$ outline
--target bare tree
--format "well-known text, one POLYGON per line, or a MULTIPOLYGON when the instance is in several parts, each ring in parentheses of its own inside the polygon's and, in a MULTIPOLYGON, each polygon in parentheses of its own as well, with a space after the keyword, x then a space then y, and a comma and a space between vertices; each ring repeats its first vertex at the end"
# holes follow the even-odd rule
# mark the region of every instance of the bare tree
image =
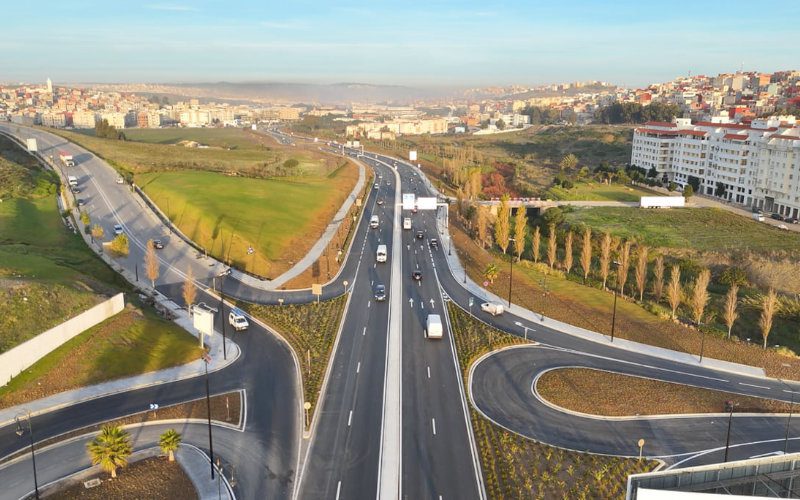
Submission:
POLYGON ((768 337, 771 332, 773 324, 773 320, 778 304, 776 291, 771 287, 768 292, 763 298, 761 314, 759 320, 759 325, 763 340, 763 348, 766 349, 767 345, 768 337))
POLYGON ((485 248, 489 233, 489 217, 488 208, 483 205, 478 205, 476 224, 476 228, 479 242, 482 248, 485 248))
POLYGON ((555 224, 549 224, 549 230, 547 252, 547 257, 549 266, 552 270, 556 261, 557 253, 557 241, 556 228, 555 224))
POLYGON ((617 280, 619 288, 619 293, 624 297, 624 288, 628 277, 630 265, 630 259, 631 241, 625 241, 619 253, 619 264, 617 267, 617 280))
POLYGON ((667 289, 667 297, 671 310, 671 318, 674 320, 676 316, 676 312, 681 302, 682 296, 682 292, 680 278, 680 269, 678 265, 673 265, 671 269, 670 280, 667 289))
POLYGON ((660 302, 663 294, 664 282, 664 261, 663 256, 660 255, 656 257, 654 267, 653 294, 655 297, 656 302, 660 302))
POLYGON ((643 294, 646 287, 647 273, 647 268, 649 248, 645 245, 640 245, 637 250, 637 264, 635 270, 635 275, 636 283, 639 294, 639 301, 643 301, 643 294))
POLYGON ((147 277, 151 280, 151 286, 155 288, 155 281, 159 276, 159 264, 154 244, 152 239, 147 241, 145 259, 145 269, 147 277))
POLYGON ((600 270, 600 273, 603 284, 603 288, 605 289, 609 273, 611 258, 612 240, 611 235, 607 232, 605 232, 601 240, 600 270))
POLYGON ((734 283, 730 287, 726 295, 723 312, 723 317, 728 330, 727 335, 728 339, 730 339, 733 326, 739 315, 737 311, 738 301, 738 294, 739 286, 734 283))
POLYGON ((583 272, 583 280, 585 285, 591 269, 592 255, 591 228, 586 227, 583 234, 583 241, 581 251, 581 265, 583 272))
POLYGON ((541 234, 540 227, 536 226, 533 233, 532 240, 532 250, 534 262, 538 263, 540 258, 541 240, 541 234))
POLYGON ((503 252, 505 254, 510 242, 510 215, 509 198, 507 194, 502 196, 494 229, 495 241, 498 246, 503 252))
POLYGON ((197 291, 196 286, 194 282, 194 277, 193 272, 190 266, 185 273, 185 280, 183 284, 182 295, 187 308, 187 310, 191 310, 192 305, 193 305, 196 298, 197 291))
POLYGON ((514 232, 514 249, 517 255, 517 260, 520 262, 522 253, 524 252, 528 228, 527 224, 528 222, 526 210, 524 204, 519 206, 515 215, 514 232))
POLYGON ((690 304, 694 321, 697 325, 701 324, 709 296, 707 288, 710 281, 710 271, 707 269, 703 269, 699 274, 694 283, 690 304))
POLYGON ((565 254, 563 263, 564 267, 566 273, 569 274, 573 265, 573 233, 570 229, 567 233, 565 240, 564 247, 565 254))

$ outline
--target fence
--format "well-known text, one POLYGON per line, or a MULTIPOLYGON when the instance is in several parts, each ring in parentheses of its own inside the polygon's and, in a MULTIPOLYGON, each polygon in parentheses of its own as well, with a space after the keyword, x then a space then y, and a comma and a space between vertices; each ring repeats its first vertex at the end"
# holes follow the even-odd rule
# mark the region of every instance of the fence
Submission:
POLYGON ((36 362, 72 338, 123 310, 125 304, 123 294, 119 293, 113 297, 17 346, 5 352, 0 355, 0 384, 5 385, 14 377, 31 366, 36 362))

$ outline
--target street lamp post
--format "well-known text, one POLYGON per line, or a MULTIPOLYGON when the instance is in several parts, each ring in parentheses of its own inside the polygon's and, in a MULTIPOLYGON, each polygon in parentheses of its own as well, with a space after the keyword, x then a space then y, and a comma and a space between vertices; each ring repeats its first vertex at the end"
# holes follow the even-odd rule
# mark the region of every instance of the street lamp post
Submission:
POLYGON ((229 268, 218 275, 221 279, 219 309, 222 315, 221 320, 222 324, 223 346, 223 359, 227 361, 226 346, 226 330, 224 312, 224 286, 225 278, 232 272, 229 268))
POLYGON ((208 364, 212 358, 206 353, 203 354, 203 359, 205 367, 205 386, 206 392, 207 414, 210 460, 210 466, 211 480, 213 481, 215 476, 214 465, 213 440, 212 437, 211 416, 210 405, 210 391, 209 387, 208 364))
MULTIPOLYGON (((509 280, 508 299, 508 303, 510 309, 512 303, 511 300, 512 289, 513 277, 513 255, 509 255, 510 259, 510 275, 509 280)), ((516 240, 513 238, 509 238, 509 242, 513 243, 516 240)))
POLYGON ((734 408, 738 405, 732 401, 728 401, 729 411, 729 417, 728 421, 726 442, 725 449, 724 458, 723 462, 727 464, 729 453, 730 440, 732 421, 732 416, 734 408))
MULTIPOLYGON (((37 472, 35 457, 34 441, 31 418, 30 417, 30 410, 23 416, 27 419, 31 454, 35 492, 35 497, 37 500, 40 498, 39 494, 37 472)), ((15 420, 17 424, 16 434, 20 437, 24 434, 24 429, 22 426, 18 416, 16 416, 15 420)))

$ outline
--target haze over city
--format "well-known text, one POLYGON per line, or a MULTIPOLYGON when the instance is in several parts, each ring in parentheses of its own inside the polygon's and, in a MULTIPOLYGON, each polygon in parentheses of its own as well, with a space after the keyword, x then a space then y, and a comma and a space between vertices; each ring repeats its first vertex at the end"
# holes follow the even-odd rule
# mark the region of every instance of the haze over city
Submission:
POLYGON ((582 80, 597 80, 637 87, 692 72, 714 74, 740 68, 767 72, 792 66, 797 61, 796 24, 800 9, 796 1, 777 1, 765 9, 746 1, 672 2, 668 6, 636 1, 515 2, 328 2, 324 1, 270 2, 247 1, 103 2, 88 0, 65 2, 46 0, 37 4, 35 30, 21 22, 30 12, 25 2, 11 2, 3 6, 4 28, 0 34, 0 81, 36 81, 48 76, 61 82, 161 82, 284 81, 319 83, 353 82, 423 86, 468 87, 478 85, 535 84, 582 80))

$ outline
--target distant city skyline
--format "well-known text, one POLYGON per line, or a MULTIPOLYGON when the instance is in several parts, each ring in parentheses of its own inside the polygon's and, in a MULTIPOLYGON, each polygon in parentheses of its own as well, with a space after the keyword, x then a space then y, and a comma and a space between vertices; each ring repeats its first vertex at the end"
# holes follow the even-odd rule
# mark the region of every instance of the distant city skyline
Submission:
POLYGON ((352 2, 299 1, 268 5, 253 1, 224 2, 214 0, 132 3, 79 0, 67 2, 46 1, 38 3, 35 11, 19 2, 4 6, 4 28, 0 35, 0 81, 83 82, 180 82, 249 81, 315 83, 351 82, 429 87, 464 87, 517 84, 530 85, 576 81, 598 80, 626 86, 641 86, 691 73, 712 75, 741 69, 768 72, 796 68, 800 50, 793 42, 800 3, 778 2, 763 10, 740 1, 696 3, 679 1, 657 6, 627 0, 610 5, 589 1, 562 2, 558 4, 461 2, 373 2, 364 7, 352 2))

